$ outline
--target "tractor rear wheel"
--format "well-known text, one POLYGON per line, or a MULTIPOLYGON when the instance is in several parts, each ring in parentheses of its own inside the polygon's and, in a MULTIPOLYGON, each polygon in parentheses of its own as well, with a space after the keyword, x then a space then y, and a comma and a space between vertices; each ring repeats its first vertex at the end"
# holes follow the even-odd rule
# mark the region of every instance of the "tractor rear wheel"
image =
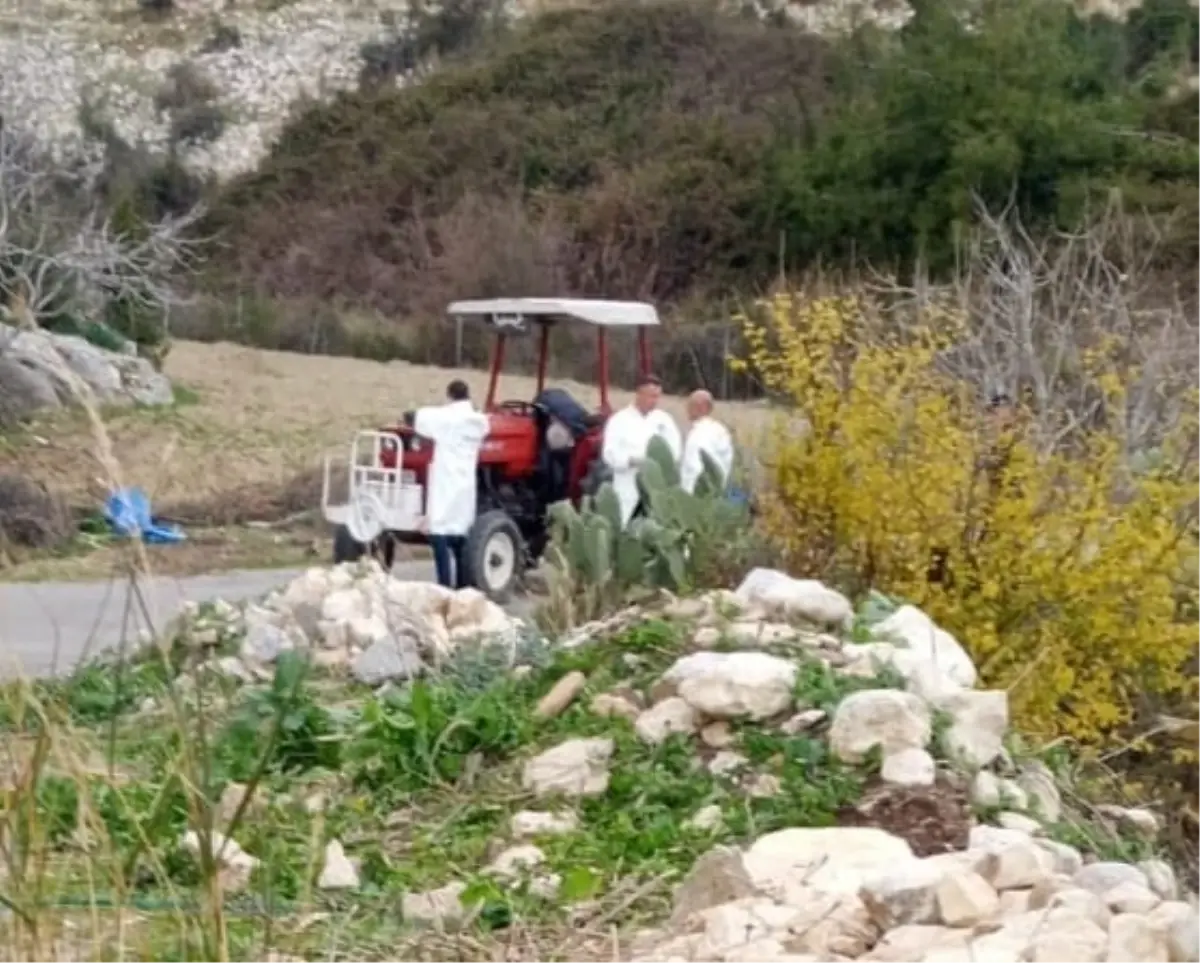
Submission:
POLYGON ((468 583, 483 592, 494 601, 501 604, 508 600, 523 570, 525 550, 520 531, 511 517, 503 511, 495 510, 486 513, 477 518, 469 532, 463 554, 468 583))
POLYGON ((337 565, 347 562, 355 562, 361 559, 366 553, 366 547, 356 540, 345 525, 338 525, 334 532, 333 547, 333 563, 337 565))

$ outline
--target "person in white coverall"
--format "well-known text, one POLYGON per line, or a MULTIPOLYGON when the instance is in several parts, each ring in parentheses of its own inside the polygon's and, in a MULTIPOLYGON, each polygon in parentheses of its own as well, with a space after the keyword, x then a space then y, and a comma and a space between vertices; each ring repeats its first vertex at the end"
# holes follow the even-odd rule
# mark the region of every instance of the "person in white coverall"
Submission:
POLYGON ((692 493, 704 470, 703 452, 712 459, 721 472, 721 481, 725 487, 729 484, 734 458, 734 450, 732 438, 727 428, 712 416, 714 405, 712 395, 706 390, 697 390, 688 397, 686 409, 690 427, 684 444, 680 470, 681 486, 685 491, 692 493))
POLYGON ((673 459, 679 461, 682 446, 680 432, 672 417, 657 407, 662 393, 661 382, 652 375, 645 375, 638 384, 633 402, 610 417, 605 426, 601 457, 613 474, 613 486, 620 505, 623 526, 634 516, 640 500, 637 478, 638 467, 645 461, 648 444, 653 437, 661 437, 669 446, 673 459))
POLYGON ((467 384, 460 380, 453 380, 447 388, 448 404, 420 408, 415 415, 413 427, 417 434, 432 441, 434 445, 432 462, 428 471, 426 491, 426 518, 438 583, 452 589, 466 587, 465 547, 467 534, 476 517, 477 490, 477 467, 480 449, 489 429, 489 418, 475 410, 470 400, 467 384))

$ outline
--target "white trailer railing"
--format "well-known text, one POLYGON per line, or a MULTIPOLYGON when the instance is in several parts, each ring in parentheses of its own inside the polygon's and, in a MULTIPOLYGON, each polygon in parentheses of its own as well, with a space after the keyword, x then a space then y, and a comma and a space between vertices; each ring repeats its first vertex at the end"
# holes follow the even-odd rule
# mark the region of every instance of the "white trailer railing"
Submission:
POLYGON ((333 456, 326 456, 324 463, 321 504, 323 516, 333 525, 345 525, 354 539, 367 545, 385 531, 416 532, 422 530, 424 511, 424 486, 418 483, 413 472, 401 468, 402 457, 397 436, 387 432, 363 430, 358 432, 350 444, 348 462, 348 500, 344 503, 332 503, 330 496, 333 456), (384 467, 382 455, 387 450, 396 450, 395 468, 384 467))

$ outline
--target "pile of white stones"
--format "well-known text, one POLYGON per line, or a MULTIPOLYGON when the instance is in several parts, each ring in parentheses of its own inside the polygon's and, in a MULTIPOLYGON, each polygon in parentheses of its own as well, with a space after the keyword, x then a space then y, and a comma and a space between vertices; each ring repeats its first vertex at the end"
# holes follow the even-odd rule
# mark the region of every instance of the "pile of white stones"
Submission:
MULTIPOLYGON (((884 790, 937 793, 954 779, 969 785, 974 802, 998 813, 996 825, 974 824, 965 832, 965 849, 921 857, 905 839, 875 827, 788 828, 759 838, 744 850, 718 845, 697 862, 674 896, 674 913, 663 927, 636 936, 633 957, 643 961, 1012 961, 1198 961, 1197 904, 1164 861, 1100 862, 1046 835, 1065 810, 1054 776, 1039 762, 1016 763, 1004 749, 1009 709, 1005 692, 974 689, 976 669, 963 647, 917 608, 905 605, 872 627, 868 643, 843 642, 854 616, 849 600, 820 583, 758 569, 736 591, 668 602, 657 614, 689 623, 693 645, 645 692, 627 686, 594 695, 588 709, 598 716, 627 719, 639 738, 652 745, 681 734, 696 741, 697 763, 749 797, 784 792, 779 779, 737 752, 733 723, 748 721, 786 733, 826 738, 834 755, 853 764, 879 751, 884 790), (835 672, 871 679, 886 667, 903 679, 904 688, 865 688, 843 698, 830 712, 796 701, 801 662, 822 661, 835 672), (933 758, 935 712, 948 722, 933 758)), ((512 634, 518 623, 479 594, 391 580, 371 563, 312 571, 246 612, 241 665, 264 666, 288 649, 306 647, 325 664, 348 667, 365 683, 410 677, 443 659, 467 636, 512 634)), ((612 737, 570 738, 524 762, 522 784, 539 808, 518 812, 483 872, 553 899, 561 883, 537 841, 586 830, 576 806, 580 799, 605 797, 616 750, 612 737)), ((407 922, 444 927, 461 926, 470 914, 460 901, 466 883, 453 879, 438 889, 406 895, 402 909, 407 922)), ((544 718, 563 712, 586 689, 586 675, 572 671, 555 682, 534 711, 544 718)), ((1160 830, 1160 818, 1151 809, 1099 808, 1115 828, 1153 838, 1160 830)), ((328 845, 322 887, 356 887, 357 870, 335 839, 328 845)), ((678 813, 688 832, 709 833, 722 826, 720 806, 678 813)), ((569 641, 585 645, 601 628, 590 625, 569 641)), ((627 614, 601 625, 627 625, 627 614)), ((245 869, 253 859, 235 850, 245 869)))
POLYGON ((980 826, 972 830, 968 849, 919 859, 904 840, 876 828, 794 828, 762 836, 744 851, 719 846, 700 859, 675 895, 675 911, 667 928, 639 936, 637 959, 645 961, 821 961, 842 960, 1046 963, 1053 961, 1193 961, 1198 960, 1196 899, 1182 900, 1160 872, 1117 862, 1084 863, 1074 849, 1019 831, 980 826))
MULTIPOLYGON (((738 782, 749 796, 780 793, 779 781, 730 749, 732 720, 752 720, 788 733, 825 729, 833 754, 850 763, 882 750, 882 781, 897 787, 933 786, 945 765, 972 779, 972 796, 982 807, 1003 807, 998 826, 974 825, 965 850, 918 858, 907 841, 876 827, 793 828, 763 836, 744 851, 718 846, 699 861, 675 895, 675 912, 665 928, 644 933, 636 941, 635 958, 646 961, 819 961, 856 959, 902 961, 1198 960, 1196 897, 1183 898, 1171 867, 1158 859, 1132 864, 1087 860, 1077 849, 1046 837, 1044 827, 1059 820, 1063 806, 1052 773, 1037 761, 1015 767, 1002 746, 1009 718, 1005 692, 975 690, 976 668, 960 643, 913 606, 904 606, 874 627, 869 644, 844 643, 820 626, 846 628, 852 615, 849 602, 820 583, 796 580, 777 572, 757 571, 736 591, 673 603, 666 612, 698 622, 693 643, 702 650, 678 659, 646 699, 627 689, 598 695, 591 711, 627 717, 640 737, 654 744, 677 732, 695 736, 701 746, 718 751, 705 763, 713 773, 738 782), (905 679, 905 689, 866 689, 843 698, 831 715, 793 701, 798 661, 759 650, 759 645, 792 642, 839 672, 870 678, 886 665, 905 679), (950 719, 943 745, 952 758, 939 764, 929 752, 935 710, 950 719), (743 645, 740 651, 703 651, 723 638, 743 645)), ((571 739, 528 761, 524 785, 537 796, 558 800, 558 808, 521 814, 522 825, 541 825, 546 834, 578 831, 574 812, 561 808, 562 797, 602 796, 608 788, 613 739, 571 739)), ((1101 812, 1120 828, 1154 836, 1160 821, 1153 811, 1111 806, 1101 812)), ((712 806, 679 817, 698 832, 720 826, 720 808, 712 806)), ((414 911, 445 906, 451 889, 415 897, 414 911)), ((581 692, 584 680, 566 677, 555 687, 581 692)), ((523 858, 536 866, 541 851, 525 844, 523 858)))
POLYGON ((215 645, 224 633, 242 634, 239 656, 227 656, 216 663, 225 674, 249 681, 268 676, 272 665, 284 651, 307 651, 315 664, 329 670, 347 669, 358 681, 371 686, 410 679, 439 666, 466 640, 485 640, 494 645, 514 644, 523 624, 475 589, 450 590, 433 583, 400 581, 389 577, 375 561, 368 560, 327 569, 313 568, 278 591, 240 610, 221 602, 209 617, 210 626, 196 605, 184 611, 185 637, 195 646, 215 645))

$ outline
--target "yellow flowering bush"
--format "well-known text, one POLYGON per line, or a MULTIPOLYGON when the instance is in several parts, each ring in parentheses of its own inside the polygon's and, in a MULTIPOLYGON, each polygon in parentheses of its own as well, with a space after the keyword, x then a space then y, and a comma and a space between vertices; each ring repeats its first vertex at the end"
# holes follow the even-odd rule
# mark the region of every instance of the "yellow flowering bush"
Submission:
MULTIPOLYGON (((755 372, 771 395, 805 415, 807 432, 778 431, 767 454, 768 477, 762 497, 763 524, 795 570, 860 590, 873 586, 920 606, 969 648, 986 686, 1009 689, 1014 715, 1024 732, 1041 737, 1065 736, 1101 745, 1123 730, 1146 698, 1157 704, 1195 697, 1185 665, 1198 643, 1193 598, 1182 598, 1178 576, 1194 560, 1197 477, 1194 451, 1179 446, 1195 437, 1196 423, 1179 424, 1149 467, 1131 472, 1118 416, 1076 433, 1070 447, 1047 447, 1037 435, 1028 412, 985 409, 975 387, 949 375, 938 360, 964 334, 965 319, 953 310, 926 310, 921 324, 900 330, 864 299, 849 297, 807 298, 783 292, 741 318, 749 352, 738 364, 755 372)), ((1120 415, 1123 383, 1115 350, 1091 352, 1088 370, 1077 373, 1105 396, 1107 411, 1120 415)))

